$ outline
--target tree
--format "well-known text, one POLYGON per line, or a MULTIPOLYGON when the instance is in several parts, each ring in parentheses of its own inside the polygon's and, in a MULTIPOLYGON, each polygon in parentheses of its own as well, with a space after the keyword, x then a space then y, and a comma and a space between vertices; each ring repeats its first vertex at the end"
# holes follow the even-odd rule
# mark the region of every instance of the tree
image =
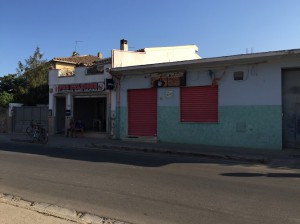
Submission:
POLYGON ((39 47, 37 47, 33 55, 26 59, 24 64, 20 61, 19 61, 17 70, 17 74, 9 74, 0 78, 0 106, 7 106, 9 103, 14 102, 22 103, 26 105, 48 104, 48 96, 49 91, 48 82, 48 71, 51 64, 45 60, 42 59, 43 55, 40 51, 39 47))
POLYGON ((17 76, 21 79, 17 80, 22 84, 26 85, 18 85, 18 91, 17 97, 19 100, 18 102, 24 103, 25 105, 48 104, 48 96, 49 92, 48 83, 48 71, 50 67, 50 63, 42 59, 43 55, 40 51, 40 47, 37 47, 33 55, 26 59, 24 64, 19 60, 17 71, 17 76))
POLYGON ((2 92, 13 93, 15 89, 15 80, 17 76, 16 74, 8 74, 8 75, 1 77, 0 78, 0 90, 1 94, 2 92))
POLYGON ((5 92, 1 92, 0 95, 0 106, 5 107, 7 107, 9 104, 10 103, 14 101, 14 97, 12 93, 5 92))
POLYGON ((5 107, 9 105, 8 104, 13 102, 15 101, 20 102, 19 98, 20 99, 22 99, 22 93, 20 93, 20 88, 27 86, 25 81, 26 81, 22 76, 18 77, 17 78, 17 74, 8 74, 8 75, 1 77, 0 78, 0 105, 5 107))

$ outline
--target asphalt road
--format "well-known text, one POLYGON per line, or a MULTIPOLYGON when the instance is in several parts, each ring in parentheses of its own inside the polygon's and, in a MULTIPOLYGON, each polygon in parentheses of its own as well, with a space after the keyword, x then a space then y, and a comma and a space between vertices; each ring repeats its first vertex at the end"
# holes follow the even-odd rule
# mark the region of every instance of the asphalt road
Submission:
POLYGON ((56 204, 61 206, 138 224, 177 223, 189 224, 210 223, 265 223, 300 223, 300 170, 294 169, 276 169, 258 165, 243 163, 235 163, 226 161, 130 152, 102 150, 49 148, 48 146, 25 143, 0 143, 0 192, 16 195, 28 200, 56 204))

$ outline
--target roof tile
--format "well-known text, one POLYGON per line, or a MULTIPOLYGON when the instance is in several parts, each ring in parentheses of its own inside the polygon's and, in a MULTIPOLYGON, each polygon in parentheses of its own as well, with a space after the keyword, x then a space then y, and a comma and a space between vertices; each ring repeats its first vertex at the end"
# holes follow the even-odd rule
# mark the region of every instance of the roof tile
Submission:
POLYGON ((80 65, 78 64, 90 65, 94 64, 94 63, 102 60, 102 59, 96 56, 90 55, 79 55, 75 56, 69 57, 53 58, 54 63, 55 62, 61 62, 73 64, 80 65))

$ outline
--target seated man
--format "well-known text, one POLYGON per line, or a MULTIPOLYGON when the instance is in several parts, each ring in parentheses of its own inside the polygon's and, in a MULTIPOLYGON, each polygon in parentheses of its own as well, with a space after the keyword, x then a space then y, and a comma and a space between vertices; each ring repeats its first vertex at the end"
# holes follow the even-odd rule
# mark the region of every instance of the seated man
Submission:
POLYGON ((72 118, 70 119, 69 128, 67 130, 67 138, 69 136, 74 137, 75 127, 74 119, 72 118))
POLYGON ((75 132, 79 131, 81 134, 82 136, 84 131, 84 126, 82 121, 80 119, 76 121, 75 126, 75 132))

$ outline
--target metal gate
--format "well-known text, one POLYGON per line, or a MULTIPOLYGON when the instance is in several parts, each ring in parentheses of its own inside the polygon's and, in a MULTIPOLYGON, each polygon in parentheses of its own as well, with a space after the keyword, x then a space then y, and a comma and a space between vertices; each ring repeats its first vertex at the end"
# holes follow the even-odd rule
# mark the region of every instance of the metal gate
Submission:
POLYGON ((282 75, 282 90, 283 124, 283 148, 300 148, 300 69, 295 69, 293 70, 283 70, 282 75))
POLYGON ((13 108, 12 119, 12 131, 15 132, 19 133, 26 132, 26 128, 29 126, 31 121, 37 122, 41 124, 45 128, 48 130, 48 107, 46 106, 23 106, 21 107, 15 107, 13 108))

